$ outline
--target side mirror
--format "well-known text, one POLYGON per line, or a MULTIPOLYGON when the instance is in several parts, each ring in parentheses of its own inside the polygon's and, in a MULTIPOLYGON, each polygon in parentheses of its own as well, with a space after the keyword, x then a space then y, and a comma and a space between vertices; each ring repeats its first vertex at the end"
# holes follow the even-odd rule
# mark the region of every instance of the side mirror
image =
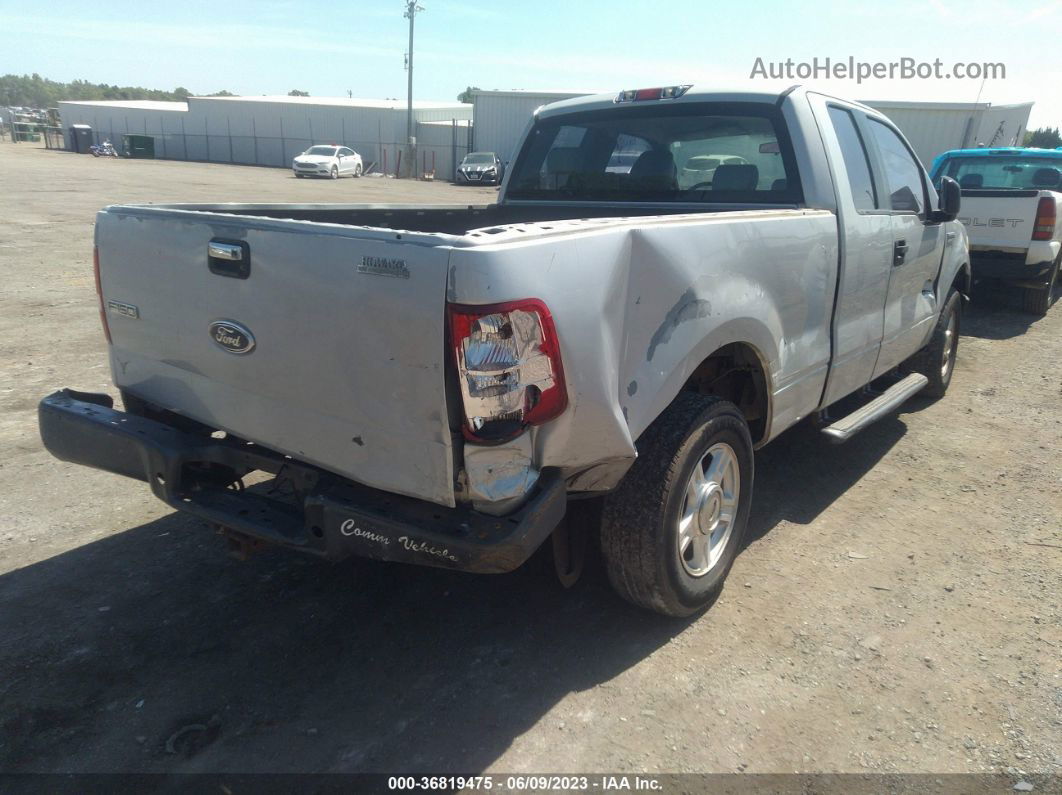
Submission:
POLYGON ((959 215, 961 203, 961 189, 957 181, 950 177, 944 176, 940 182, 938 208, 932 215, 932 220, 939 222, 953 221, 959 215))

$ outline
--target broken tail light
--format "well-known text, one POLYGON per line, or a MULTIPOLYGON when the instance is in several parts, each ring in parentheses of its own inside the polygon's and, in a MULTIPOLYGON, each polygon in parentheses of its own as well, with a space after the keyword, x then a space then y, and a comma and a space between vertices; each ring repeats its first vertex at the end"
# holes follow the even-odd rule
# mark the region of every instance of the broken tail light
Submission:
POLYGON ((535 298, 490 305, 448 305, 450 332, 463 401, 465 418, 464 433, 469 440, 484 442, 504 441, 520 434, 527 426, 541 424, 559 415, 568 404, 559 346, 552 316, 543 302, 535 298))
POLYGON ((98 247, 94 245, 93 254, 93 265, 95 286, 98 298, 100 318, 108 345, 112 343, 101 284, 100 268, 98 247))
POLYGON ((1036 214, 1036 218, 1031 240, 1048 241, 1053 238, 1056 221, 1056 207, 1055 200, 1050 197, 1044 197, 1039 200, 1036 214))

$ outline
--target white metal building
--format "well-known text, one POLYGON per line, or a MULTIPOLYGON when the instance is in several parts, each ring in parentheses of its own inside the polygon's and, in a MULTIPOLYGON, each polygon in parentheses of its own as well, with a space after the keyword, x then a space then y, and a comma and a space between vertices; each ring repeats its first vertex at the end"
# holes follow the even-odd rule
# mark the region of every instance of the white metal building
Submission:
POLYGON ((942 103, 887 101, 863 101, 889 118, 901 129, 928 169, 936 155, 951 149, 985 146, 1022 146, 1033 102, 1009 105, 992 105, 988 103, 942 103))
POLYGON ((516 155, 514 149, 519 143, 532 115, 537 108, 548 103, 599 92, 583 91, 473 90, 473 150, 495 152, 507 163, 516 155))
MULTIPOLYGON (((1004 146, 1021 145, 1033 103, 994 106, 989 103, 956 103, 877 101, 864 101, 865 104, 878 110, 891 119, 906 135, 927 168, 938 154, 949 149, 978 146, 1004 146)), ((580 91, 562 91, 476 90, 473 95, 474 118, 474 146, 475 150, 496 152, 505 160, 511 160, 535 109, 550 102, 598 92, 580 91)))
MULTIPOLYGON (((123 133, 153 136, 156 156, 162 158, 289 167, 292 158, 314 144, 333 143, 349 146, 361 154, 367 167, 374 162, 379 170, 395 173, 396 159, 406 139, 406 106, 404 101, 360 99, 274 96, 266 97, 191 97, 185 102, 119 101, 63 101, 58 103, 64 131, 77 123, 91 125, 98 139, 108 138, 119 147, 123 133)), ((426 125, 424 146, 419 151, 421 162, 435 160, 437 174, 444 177, 452 173, 454 151, 465 154, 468 144, 467 126, 472 116, 471 104, 415 101, 412 109, 418 138, 426 125)))

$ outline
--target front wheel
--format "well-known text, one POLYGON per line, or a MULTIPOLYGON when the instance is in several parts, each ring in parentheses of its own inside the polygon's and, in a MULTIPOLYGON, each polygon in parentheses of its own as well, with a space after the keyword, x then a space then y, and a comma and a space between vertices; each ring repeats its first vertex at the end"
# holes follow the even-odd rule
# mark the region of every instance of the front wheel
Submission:
POLYGON ((601 523, 601 545, 608 575, 615 589, 625 600, 668 616, 689 616, 703 609, 717 597, 744 538, 751 502, 754 467, 752 440, 744 417, 736 406, 719 398, 683 392, 649 427, 638 441, 638 458, 619 486, 605 499, 601 523))
POLYGON ((1047 285, 1040 288, 1025 288, 1023 295, 1023 308, 1026 312, 1039 316, 1045 316, 1057 298, 1057 288, 1059 279, 1060 265, 1062 261, 1062 255, 1055 261, 1047 277, 1047 285))
POLYGON ((953 376, 959 342, 961 297, 957 291, 952 290, 944 304, 928 344, 905 363, 904 371, 924 374, 929 382, 922 394, 932 398, 942 398, 946 392, 953 376))
POLYGON ((338 167, 333 166, 330 173, 331 179, 336 180, 338 179, 339 175, 338 167))

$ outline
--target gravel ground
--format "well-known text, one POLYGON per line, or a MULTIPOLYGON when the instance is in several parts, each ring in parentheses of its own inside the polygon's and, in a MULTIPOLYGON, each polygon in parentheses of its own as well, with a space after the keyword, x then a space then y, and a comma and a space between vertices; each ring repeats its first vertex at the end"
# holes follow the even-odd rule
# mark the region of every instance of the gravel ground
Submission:
POLYGON ((483 203, 494 190, 384 180, 296 181, 287 171, 203 164, 107 160, 1 144, 0 367, 0 771, 176 772, 347 771, 451 773, 593 771, 710 772, 1002 772, 1014 778, 1062 771, 1062 472, 1058 461, 1062 438, 1062 306, 1040 321, 1022 314, 1011 292, 977 295, 965 318, 958 368, 948 396, 936 403, 917 399, 841 448, 832 447, 810 427, 797 427, 759 453, 751 536, 717 605, 699 619, 678 623, 628 607, 614 598, 598 570, 567 592, 530 566, 510 576, 486 577, 358 561, 332 565, 275 551, 237 563, 204 525, 173 513, 137 482, 61 463, 43 451, 36 432, 36 402, 60 386, 111 392, 91 273, 92 213, 106 204, 128 201, 314 201, 483 203))

